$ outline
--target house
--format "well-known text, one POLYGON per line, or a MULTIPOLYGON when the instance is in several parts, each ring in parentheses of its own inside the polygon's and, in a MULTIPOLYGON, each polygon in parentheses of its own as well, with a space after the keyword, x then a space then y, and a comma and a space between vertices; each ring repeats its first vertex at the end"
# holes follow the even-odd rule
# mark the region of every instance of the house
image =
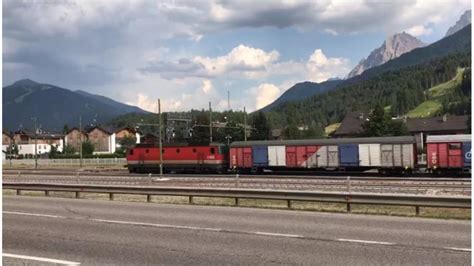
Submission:
POLYGON ((140 143, 140 135, 135 128, 131 127, 123 127, 116 130, 115 131, 115 136, 116 140, 115 141, 116 145, 116 149, 119 149, 121 146, 121 142, 124 138, 129 137, 134 137, 135 139, 135 143, 140 143))
POLYGON ((459 116, 451 115, 444 115, 440 117, 402 119, 405 123, 410 134, 416 137, 417 147, 422 150, 424 149, 427 135, 439 135, 462 134, 466 134, 470 133, 468 127, 467 122, 470 116, 466 115, 459 116))
POLYGON ((23 130, 19 130, 14 133, 13 137, 13 141, 18 147, 18 155, 35 154, 48 154, 51 150, 51 146, 55 146, 59 152, 63 152, 64 144, 63 135, 61 134, 46 132, 41 130, 37 130, 36 133, 32 132, 28 132, 23 130))
POLYGON ((76 127, 74 127, 67 132, 66 131, 65 140, 65 146, 69 146, 73 148, 74 148, 75 151, 79 151, 80 149, 81 142, 87 141, 88 137, 87 133, 84 131, 80 132, 80 130, 76 127), (81 138, 81 134, 82 136, 82 141, 81 138))
MULTIPOLYGON (((450 115, 444 115, 439 117, 419 118, 409 118, 397 119, 404 122, 410 135, 416 136, 417 147, 422 150, 424 149, 427 135, 465 134, 470 133, 467 125, 468 117, 467 115, 460 116, 450 115)), ((367 119, 367 115, 361 112, 352 112, 347 114, 341 123, 340 127, 330 136, 335 137, 358 137, 362 131, 362 125, 367 119)))
POLYGON ((13 143, 14 145, 13 138, 10 134, 5 131, 2 131, 2 150, 4 155, 8 150, 9 146, 10 147, 13 143))
POLYGON ((116 149, 116 135, 114 130, 97 125, 87 129, 88 141, 91 142, 94 147, 94 153, 97 154, 115 153, 116 149))
POLYGON ((2 145, 5 146, 5 145, 8 146, 14 143, 13 141, 13 137, 8 133, 6 131, 2 131, 2 145))
POLYGON ((348 137, 355 137, 361 134, 362 128, 363 123, 365 123, 367 119, 367 115, 362 112, 351 112, 346 115, 342 121, 340 126, 329 136, 337 138, 348 137))

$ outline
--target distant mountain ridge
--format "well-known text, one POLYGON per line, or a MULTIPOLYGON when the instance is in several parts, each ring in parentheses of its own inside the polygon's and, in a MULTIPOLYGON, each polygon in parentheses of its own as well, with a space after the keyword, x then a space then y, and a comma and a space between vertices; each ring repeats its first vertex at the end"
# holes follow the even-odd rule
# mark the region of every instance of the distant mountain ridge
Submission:
POLYGON ((298 83, 294 85, 283 93, 280 97, 278 97, 275 101, 261 109, 261 111, 268 111, 277 106, 284 103, 300 100, 309 97, 325 92, 334 88, 342 82, 342 80, 336 79, 332 79, 321 83, 307 82, 298 83))
POLYGON ((15 130, 22 127, 32 129, 33 125, 32 117, 37 117, 37 126, 49 130, 60 132, 66 123, 69 127, 78 126, 80 115, 84 125, 92 123, 104 123, 113 118, 119 115, 130 113, 149 113, 137 107, 124 104, 103 96, 92 94, 82 91, 74 91, 48 84, 44 84, 38 83, 29 79, 23 79, 3 88, 3 127, 9 130, 15 130))
POLYGON ((471 24, 471 18, 472 14, 471 10, 466 10, 461 16, 457 22, 456 23, 456 24, 449 28, 447 32, 446 33, 445 37, 453 34, 462 29, 468 25, 471 24))
POLYGON ((348 74, 347 78, 351 78, 358 75, 362 74, 366 70, 383 64, 408 52, 413 50, 413 49, 425 46, 426 44, 414 37, 407 33, 404 32, 388 37, 380 47, 372 51, 366 59, 361 60, 357 66, 348 74))

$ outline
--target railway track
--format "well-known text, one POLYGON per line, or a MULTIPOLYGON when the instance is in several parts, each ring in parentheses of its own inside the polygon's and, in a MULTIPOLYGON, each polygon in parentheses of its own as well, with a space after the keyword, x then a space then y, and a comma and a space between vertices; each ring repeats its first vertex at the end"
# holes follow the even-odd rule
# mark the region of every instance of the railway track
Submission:
POLYGON ((192 187, 233 188, 270 189, 316 191, 345 191, 375 193, 394 193, 440 195, 471 195, 471 179, 448 178, 437 179, 403 178, 395 177, 391 178, 359 177, 344 178, 338 177, 314 177, 310 179, 306 177, 301 178, 297 176, 239 176, 235 175, 191 176, 166 175, 162 177, 154 175, 140 175, 123 173, 119 174, 109 173, 71 173, 23 172, 3 172, 3 180, 9 182, 19 182, 77 184, 88 184, 133 185, 167 186, 192 187))
MULTIPOLYGON (((428 176, 421 177, 417 175, 403 176, 380 176, 380 174, 372 173, 347 173, 335 175, 326 172, 317 174, 301 173, 297 175, 293 173, 274 174, 268 173, 260 175, 252 174, 238 174, 238 176, 242 178, 265 179, 319 179, 326 180, 347 179, 348 175, 353 180, 377 180, 394 181, 401 180, 424 181, 470 181, 472 177, 468 176, 457 177, 443 176, 432 177, 428 176)), ((7 169, 9 170, 3 170, 3 175, 23 175, 27 174, 56 176, 69 175, 92 176, 105 176, 128 177, 133 178, 150 177, 183 178, 235 178, 237 174, 164 174, 160 176, 159 174, 132 174, 122 170, 102 171, 100 169, 78 170, 49 169, 45 170, 22 169, 14 170, 7 169)))

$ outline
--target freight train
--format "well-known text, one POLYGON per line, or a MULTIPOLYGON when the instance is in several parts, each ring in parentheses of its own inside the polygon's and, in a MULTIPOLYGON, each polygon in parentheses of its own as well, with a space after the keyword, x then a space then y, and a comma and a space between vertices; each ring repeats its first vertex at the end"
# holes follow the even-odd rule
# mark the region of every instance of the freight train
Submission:
MULTIPOLYGON (((376 169, 382 174, 422 172, 439 173, 462 173, 471 171, 471 135, 440 135, 427 137, 427 154, 426 163, 418 162, 418 155, 415 138, 411 136, 392 137, 351 138, 291 140, 257 141, 241 141, 233 142, 230 147, 220 144, 213 144, 205 146, 166 146, 162 148, 163 162, 163 172, 216 173, 236 172, 241 173, 262 173, 266 171, 336 171, 340 172, 361 171, 376 169)), ((128 151, 127 158, 129 172, 159 172, 159 148, 152 145, 140 144, 128 151)))

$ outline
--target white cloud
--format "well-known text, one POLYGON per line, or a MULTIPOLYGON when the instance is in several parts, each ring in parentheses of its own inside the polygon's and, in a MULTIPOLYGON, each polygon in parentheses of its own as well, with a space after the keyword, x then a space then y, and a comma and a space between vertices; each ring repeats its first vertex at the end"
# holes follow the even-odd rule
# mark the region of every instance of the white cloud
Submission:
POLYGON ((259 78, 266 74, 271 65, 279 59, 279 53, 274 50, 267 52, 261 49, 255 48, 240 44, 240 45, 234 48, 226 55, 215 57, 208 57, 196 56, 191 59, 183 58, 175 62, 157 61, 151 61, 146 67, 139 69, 144 73, 159 73, 163 78, 170 79, 189 77, 203 77, 210 78, 225 74, 235 74, 240 77, 243 75, 248 78, 259 78))
POLYGON ((227 55, 213 58, 207 57, 202 57, 198 56, 193 59, 194 62, 203 66, 209 75, 214 76, 228 72, 242 72, 251 77, 256 72, 260 72, 265 71, 267 67, 278 59, 279 53, 274 50, 269 52, 256 48, 249 47, 241 44, 230 51, 227 55))
POLYGON ((280 89, 276 86, 274 84, 264 83, 259 86, 256 90, 256 103, 255 107, 257 110, 264 107, 272 102, 277 99, 280 95, 280 89))
POLYGON ((157 112, 158 110, 157 108, 158 104, 156 100, 154 100, 150 99, 147 95, 140 93, 138 93, 136 97, 137 97, 136 101, 132 102, 127 102, 125 103, 129 105, 133 105, 137 106, 142 109, 151 112, 157 112))
POLYGON ((322 82, 335 77, 342 77, 348 73, 349 69, 349 60, 344 58, 329 58, 325 55, 321 49, 316 49, 310 57, 306 65, 309 80, 316 82, 322 82))
POLYGON ((417 25, 405 30, 405 31, 413 36, 418 37, 418 36, 429 35, 433 33, 433 29, 425 27, 424 25, 417 25))
POLYGON ((203 85, 201 89, 204 94, 207 95, 211 94, 214 90, 214 87, 211 81, 206 79, 207 80, 203 80, 203 85))

